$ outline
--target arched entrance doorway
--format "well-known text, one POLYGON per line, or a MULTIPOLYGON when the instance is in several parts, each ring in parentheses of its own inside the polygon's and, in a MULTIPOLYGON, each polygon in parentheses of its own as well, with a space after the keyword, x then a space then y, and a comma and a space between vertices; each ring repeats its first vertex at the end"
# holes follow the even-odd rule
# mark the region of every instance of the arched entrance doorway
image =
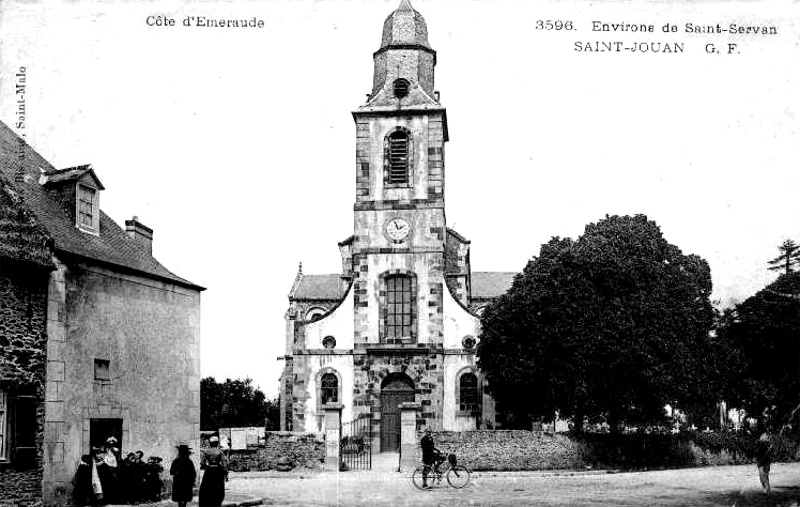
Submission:
POLYGON ((381 386, 381 419, 380 432, 381 452, 398 452, 400 447, 400 437, 401 419, 399 405, 405 402, 415 402, 414 382, 406 375, 402 373, 393 373, 386 377, 381 386))

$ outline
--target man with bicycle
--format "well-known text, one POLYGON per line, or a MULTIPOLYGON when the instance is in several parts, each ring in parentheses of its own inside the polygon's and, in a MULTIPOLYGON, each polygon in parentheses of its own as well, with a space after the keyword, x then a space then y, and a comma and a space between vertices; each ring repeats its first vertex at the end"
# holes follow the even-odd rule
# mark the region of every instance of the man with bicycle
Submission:
POLYGON ((428 475, 432 466, 437 475, 439 472, 439 465, 446 460, 444 454, 435 447, 430 428, 426 428, 423 436, 420 441, 420 446, 422 450, 422 459, 424 467, 422 476, 423 478, 423 489, 429 489, 430 487, 427 482, 428 475))

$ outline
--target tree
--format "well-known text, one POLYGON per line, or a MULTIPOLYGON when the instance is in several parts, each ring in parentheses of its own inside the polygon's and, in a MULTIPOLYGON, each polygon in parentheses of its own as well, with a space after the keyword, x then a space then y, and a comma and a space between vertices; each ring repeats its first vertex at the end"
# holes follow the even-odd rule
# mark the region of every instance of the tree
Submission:
POLYGON ((478 348, 478 364, 488 380, 488 389, 503 406, 512 407, 517 420, 534 417, 551 418, 557 410, 561 417, 571 417, 579 431, 585 416, 591 421, 608 423, 613 431, 623 424, 652 424, 665 420, 664 405, 680 406, 715 398, 705 367, 714 365, 714 345, 709 334, 714 315, 709 299, 711 288, 710 270, 706 262, 697 256, 684 254, 664 239, 658 226, 643 215, 609 217, 588 226, 578 240, 552 238, 515 278, 511 288, 483 312, 481 338, 478 348))
POLYGON ((730 376, 725 395, 730 405, 745 410, 747 414, 765 424, 781 429, 800 402, 800 272, 784 273, 777 280, 727 312, 727 317, 720 330, 720 337, 735 354, 730 355, 735 374, 730 376))
POLYGON ((779 256, 772 260, 768 261, 769 266, 770 264, 769 270, 783 270, 785 275, 793 272, 793 267, 800 263, 800 245, 798 245, 788 238, 778 248, 781 253, 779 256))
POLYGON ((213 376, 201 379, 200 393, 201 401, 201 428, 205 430, 215 430, 219 428, 234 427, 252 427, 265 426, 270 430, 278 428, 278 410, 277 400, 268 401, 262 391, 254 387, 250 378, 233 380, 228 379, 223 383, 217 383, 213 376))

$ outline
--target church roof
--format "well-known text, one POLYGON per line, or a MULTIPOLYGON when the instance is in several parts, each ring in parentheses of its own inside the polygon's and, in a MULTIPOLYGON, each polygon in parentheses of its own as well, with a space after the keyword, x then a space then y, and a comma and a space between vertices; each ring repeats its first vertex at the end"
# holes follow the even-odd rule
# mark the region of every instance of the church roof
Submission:
MULTIPOLYGON (((290 296, 293 300, 323 300, 338 301, 343 295, 342 290, 343 286, 340 282, 340 276, 336 274, 312 275, 303 274, 290 296)), ((478 299, 490 299, 500 296, 510 288, 514 277, 518 273, 510 272, 472 272, 472 297, 478 299)))
MULTIPOLYGON (((39 181, 43 174, 58 175, 68 178, 91 171, 92 176, 96 177, 90 167, 82 166, 64 171, 57 170, 4 123, 0 121, 0 178, 14 196, 18 196, 18 204, 31 218, 56 252, 96 261, 116 267, 134 271, 155 278, 175 283, 199 290, 204 289, 170 272, 156 260, 144 246, 128 236, 126 232, 104 213, 100 210, 100 235, 95 235, 81 232, 56 199, 39 181)), ((6 240, 4 236, 0 233, 0 239, 6 240)))
POLYGON ((303 274, 297 286, 289 297, 296 300, 300 299, 309 300, 339 300, 343 294, 340 291, 340 276, 336 274, 312 275, 307 275, 303 274))
POLYGON ((424 19, 421 14, 414 10, 408 0, 401 0, 399 7, 386 18, 383 29, 382 38, 381 49, 391 46, 416 45, 431 49, 428 39, 427 27, 424 19))
POLYGON ((498 297, 505 293, 511 287, 514 276, 518 273, 512 272, 472 272, 471 277, 471 287, 472 297, 478 299, 489 299, 498 297))

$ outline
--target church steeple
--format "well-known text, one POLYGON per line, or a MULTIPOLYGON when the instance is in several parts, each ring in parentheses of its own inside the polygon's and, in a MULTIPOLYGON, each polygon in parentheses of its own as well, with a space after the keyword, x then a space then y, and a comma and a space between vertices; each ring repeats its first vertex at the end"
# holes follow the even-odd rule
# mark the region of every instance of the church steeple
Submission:
POLYGON ((434 94, 434 68, 436 61, 436 53, 431 47, 428 40, 427 26, 421 14, 415 11, 408 0, 401 0, 399 7, 386 18, 383 28, 381 46, 373 55, 374 65, 373 87, 367 103, 361 108, 410 108, 421 107, 425 109, 441 107, 434 94))
MULTIPOLYGON (((426 231, 435 226, 444 231, 444 143, 448 141, 446 112, 434 90, 434 69, 436 54, 429 44, 426 24, 421 14, 415 11, 408 0, 401 0, 398 8, 387 17, 383 26, 381 46, 374 54, 374 75, 373 90, 366 102, 352 113, 356 124, 356 220, 354 252, 361 248, 382 247, 379 243, 387 241, 379 228, 396 215, 384 216, 387 211, 407 215, 403 220, 426 221, 429 226, 417 228, 416 234, 403 239, 391 238, 392 245, 424 244, 434 248, 426 231), (372 225, 369 230, 361 230, 368 223, 372 225)), ((434 243, 445 236, 438 234, 434 243)))
POLYGON ((389 15, 385 21, 384 25, 381 49, 390 46, 416 45, 424 47, 432 51, 427 38, 427 27, 423 17, 417 12, 412 7, 408 0, 402 0, 398 9, 389 15))

